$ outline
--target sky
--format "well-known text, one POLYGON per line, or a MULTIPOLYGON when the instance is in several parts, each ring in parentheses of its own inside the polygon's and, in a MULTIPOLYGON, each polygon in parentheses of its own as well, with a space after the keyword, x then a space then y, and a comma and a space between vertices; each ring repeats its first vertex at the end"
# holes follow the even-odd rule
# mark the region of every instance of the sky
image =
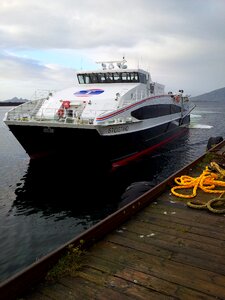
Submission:
POLYGON ((73 86, 75 79, 75 71, 79 70, 100 68, 94 62, 108 60, 120 60, 125 56, 128 67, 133 68, 139 67, 150 71, 152 80, 164 84, 167 91, 177 91, 182 88, 190 96, 196 96, 225 86, 225 0, 110 0, 0 0, 0 101, 10 99, 15 96, 30 99, 38 92, 61 89, 73 86))

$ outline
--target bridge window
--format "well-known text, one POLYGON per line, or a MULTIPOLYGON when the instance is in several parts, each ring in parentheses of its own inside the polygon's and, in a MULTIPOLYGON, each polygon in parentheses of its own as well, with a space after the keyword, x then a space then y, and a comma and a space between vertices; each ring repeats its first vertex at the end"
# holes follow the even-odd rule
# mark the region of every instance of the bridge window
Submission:
POLYGON ((113 74, 114 76, 114 81, 119 82, 123 81, 121 79, 121 73, 115 73, 113 74))
POLYGON ((84 80, 84 76, 83 75, 79 75, 78 73, 78 80, 80 84, 84 84, 85 83, 84 80))
POLYGON ((140 82, 146 84, 147 82, 146 75, 141 73, 139 73, 139 76, 140 82))
POLYGON ((147 82, 146 75, 141 73, 135 72, 107 72, 101 73, 92 73, 78 74, 77 77, 80 84, 84 84, 109 83, 125 83, 138 82, 145 83, 147 82))

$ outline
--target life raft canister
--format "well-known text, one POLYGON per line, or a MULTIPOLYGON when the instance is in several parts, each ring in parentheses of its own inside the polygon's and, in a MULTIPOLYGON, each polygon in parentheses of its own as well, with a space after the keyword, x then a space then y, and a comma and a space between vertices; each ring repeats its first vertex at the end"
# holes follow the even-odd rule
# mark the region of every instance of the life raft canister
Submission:
POLYGON ((70 101, 68 100, 64 100, 62 103, 62 107, 66 109, 70 108, 70 101))

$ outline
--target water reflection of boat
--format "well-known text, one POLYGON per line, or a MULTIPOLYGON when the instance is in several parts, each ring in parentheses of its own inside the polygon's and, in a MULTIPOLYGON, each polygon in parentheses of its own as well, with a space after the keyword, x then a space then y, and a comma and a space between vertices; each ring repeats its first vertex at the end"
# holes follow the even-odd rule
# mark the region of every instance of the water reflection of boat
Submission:
POLYGON ((177 93, 165 93, 163 85, 152 81, 150 73, 141 69, 127 69, 126 60, 102 62, 103 70, 77 72, 77 82, 74 87, 52 94, 48 98, 28 102, 13 109, 7 113, 4 120, 12 132, 30 156, 35 157, 46 155, 55 155, 61 164, 70 162, 72 160, 79 160, 79 156, 85 154, 86 158, 93 160, 97 157, 115 164, 121 164, 138 157, 159 147, 175 138, 190 123, 190 112, 194 106, 190 104, 188 96, 184 95, 182 89, 177 93))
POLYGON ((91 165, 87 166, 75 164, 71 164, 68 166, 57 165, 54 160, 46 159, 40 160, 30 160, 27 172, 21 180, 19 186, 15 189, 16 198, 13 203, 12 207, 17 215, 29 215, 39 213, 44 217, 50 216, 54 218, 58 213, 62 218, 71 217, 75 217, 79 218, 79 222, 84 224, 85 226, 89 226, 88 223, 92 224, 100 220, 108 214, 108 210, 112 211, 117 208, 117 204, 113 197, 117 191, 107 194, 107 200, 105 197, 106 192, 112 189, 111 182, 108 178, 109 174, 103 173, 96 171, 96 177, 90 178, 89 175, 92 169, 91 165), (71 177, 71 170, 74 171, 71 177))
POLYGON ((187 145, 188 133, 179 139, 171 143, 166 147, 155 152, 153 156, 147 156, 133 163, 110 172, 98 167, 98 161, 91 162, 85 162, 84 156, 79 162, 74 161, 69 164, 61 164, 55 163, 55 159, 45 158, 41 160, 30 160, 27 171, 23 178, 19 182, 15 191, 16 197, 12 207, 16 209, 16 214, 25 215, 33 214, 39 212, 44 216, 53 216, 58 213, 63 213, 64 217, 66 216, 84 218, 87 214, 89 222, 92 217, 99 220, 107 214, 111 213, 126 202, 133 200, 135 195, 128 196, 125 190, 132 186, 135 190, 135 194, 137 196, 143 193, 149 187, 138 183, 147 181, 150 189, 152 184, 157 184, 163 180, 179 167, 181 167, 190 160, 189 149, 187 145), (183 155, 184 151, 184 147, 186 147, 186 161, 183 155), (95 177, 91 175, 95 169, 95 177), (134 188, 134 183, 137 183, 134 188))

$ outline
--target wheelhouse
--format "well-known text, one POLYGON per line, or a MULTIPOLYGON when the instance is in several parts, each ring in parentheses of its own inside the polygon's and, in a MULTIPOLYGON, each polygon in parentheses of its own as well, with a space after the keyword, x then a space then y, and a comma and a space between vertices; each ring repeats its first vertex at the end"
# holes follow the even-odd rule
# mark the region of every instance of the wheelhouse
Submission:
POLYGON ((77 76, 79 84, 92 84, 111 83, 141 83, 146 84, 148 79, 146 74, 139 72, 132 71, 129 71, 125 72, 108 72, 82 73, 78 73, 77 76))

